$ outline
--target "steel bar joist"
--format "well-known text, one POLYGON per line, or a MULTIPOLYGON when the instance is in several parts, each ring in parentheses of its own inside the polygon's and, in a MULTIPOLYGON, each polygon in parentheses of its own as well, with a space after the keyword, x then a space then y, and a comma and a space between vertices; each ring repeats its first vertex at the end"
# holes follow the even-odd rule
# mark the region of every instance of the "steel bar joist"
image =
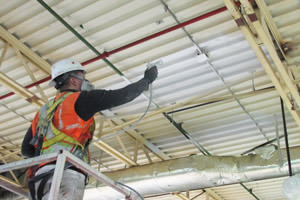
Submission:
POLYGON ((31 61, 34 63, 41 69, 46 73, 49 74, 51 73, 51 67, 49 63, 47 62, 36 53, 28 47, 23 43, 16 38, 15 36, 10 33, 5 29, 1 26, 0 27, 0 36, 3 40, 7 41, 10 45, 16 48, 31 61))
POLYGON ((247 15, 247 19, 245 19, 239 8, 233 0, 224 0, 225 5, 232 16, 245 37, 249 43, 266 72, 282 99, 285 105, 289 111, 299 127, 300 127, 300 117, 297 111, 294 106, 294 100, 299 107, 300 103, 300 97, 296 85, 290 78, 287 71, 286 67, 279 58, 277 53, 272 42, 263 29, 261 23, 258 19, 251 4, 246 0, 245 1, 241 0, 242 5, 247 15), (276 69, 273 67, 265 52, 261 49, 261 44, 258 44, 254 33, 250 29, 247 23, 249 20, 251 24, 255 29, 261 42, 265 45, 270 55, 270 56, 276 67, 276 69), (291 99, 289 95, 292 95, 291 99))
POLYGON ((0 72, 0 83, 10 89, 10 90, 14 92, 22 98, 31 103, 39 107, 43 105, 45 102, 30 91, 22 86, 11 78, 3 73, 0 72))
POLYGON ((21 196, 28 198, 28 193, 27 189, 23 189, 25 188, 21 185, 16 183, 9 179, 5 177, 0 175, 0 187, 1 187, 9 191, 21 196))
MULTIPOLYGON (((0 25, 0 37, 13 47, 19 53, 18 56, 22 56, 21 53, 27 57, 28 59, 34 63, 41 69, 48 74, 50 74, 50 72, 51 68, 49 63, 47 62, 28 47, 17 39, 17 38, 10 33, 2 27, 0 25)), ((0 75, 0 80, 1 84, 8 88, 15 93, 30 103, 31 103, 39 107, 43 105, 45 102, 34 94, 11 78, 5 74, 1 72, 0 75)), ((1 58, 1 62, 3 61, 4 53, 3 54, 1 58)))
POLYGON ((280 75, 281 80, 284 81, 289 93, 293 96, 293 98, 298 106, 300 107, 300 96, 297 88, 295 83, 291 79, 288 73, 287 67, 281 60, 275 48, 274 47, 272 40, 268 37, 266 32, 265 32, 261 23, 256 15, 253 7, 249 2, 248 0, 241 0, 242 6, 243 6, 248 19, 255 29, 257 33, 259 38, 263 43, 267 49, 277 69, 277 71, 280 75))

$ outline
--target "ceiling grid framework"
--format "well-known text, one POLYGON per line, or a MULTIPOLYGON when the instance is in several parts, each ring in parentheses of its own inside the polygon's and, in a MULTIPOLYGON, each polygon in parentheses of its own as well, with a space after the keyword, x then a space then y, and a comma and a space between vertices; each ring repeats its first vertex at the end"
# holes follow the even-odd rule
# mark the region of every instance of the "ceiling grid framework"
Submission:
MULTIPOLYGON (((117 170, 195 155, 202 155, 195 145, 199 144, 213 156, 237 156, 262 144, 269 139, 273 145, 277 145, 276 138, 275 116, 277 121, 279 135, 283 135, 283 123, 281 115, 280 100, 281 95, 286 106, 286 119, 290 145, 296 147, 300 145, 299 124, 299 96, 297 86, 299 78, 299 14, 300 4, 298 0, 270 0, 240 1, 241 5, 227 0, 188 0, 183 2, 179 0, 121 1, 92 0, 73 3, 69 0, 42 0, 96 49, 96 54, 88 48, 42 6, 36 0, 0 1, 1 72, 0 101, 0 157, 7 162, 21 159, 20 146, 25 133, 38 108, 48 99, 55 97, 56 90, 48 86, 51 64, 65 57, 73 57, 82 63, 87 70, 87 78, 91 80, 97 88, 114 89, 122 87, 141 78, 148 62, 162 60, 163 64, 158 67, 159 75, 153 86, 153 105, 143 121, 130 131, 128 127, 142 115, 148 102, 147 92, 132 102, 106 111, 96 117, 97 122, 95 135, 103 137, 101 149, 91 146, 92 166, 103 172, 114 172, 118 174, 117 170), (185 137, 164 117, 163 113, 171 117, 174 122, 190 135, 196 143, 192 143, 185 137), (234 20, 240 18, 250 27, 246 37, 243 26, 238 26, 234 20), (112 137, 108 135, 124 129, 125 133, 112 137), (237 5, 238 18, 231 11, 237 5), (260 14, 255 21, 253 8, 260 14), (274 43, 269 39, 272 35, 274 43)), ((269 179, 249 182, 243 184, 249 191, 239 184, 234 184, 209 188, 194 188, 190 191, 174 191, 170 193, 155 194, 144 197, 151 200, 176 199, 275 199, 285 199, 282 193, 282 183, 287 177, 269 179)), ((279 145, 284 149, 284 140, 280 138, 279 145)), ((95 184, 92 180, 88 188, 94 188, 95 184)))

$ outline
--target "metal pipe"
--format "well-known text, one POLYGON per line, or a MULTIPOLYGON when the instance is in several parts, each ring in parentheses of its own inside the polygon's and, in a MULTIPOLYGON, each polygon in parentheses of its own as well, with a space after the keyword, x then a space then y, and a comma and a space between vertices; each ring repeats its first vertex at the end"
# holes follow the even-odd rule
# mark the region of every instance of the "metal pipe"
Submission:
POLYGON ((286 123, 285 114, 283 102, 281 97, 280 99, 281 107, 283 122, 284 131, 285 141, 286 148, 287 158, 289 169, 289 176, 290 176, 294 175, 292 173, 292 169, 290 155, 289 147, 288 138, 286 123))
MULTIPOLYGON (((186 21, 178 24, 176 25, 154 34, 150 35, 146 37, 131 43, 123 46, 123 47, 118 48, 109 52, 105 52, 100 56, 96 57, 85 62, 84 63, 84 64, 88 64, 103 58, 119 52, 124 50, 142 43, 155 38, 184 27, 186 26, 202 20, 210 17, 223 12, 227 10, 227 7, 225 6, 223 7, 222 7, 204 14, 186 21)), ((240 3, 241 2, 237 2, 236 3, 239 7, 240 3)), ((249 0, 249 2, 255 1, 253 0, 249 0)))
MULTIPOLYGON (((80 63, 84 66, 88 64, 92 63, 100 59, 102 59, 111 55, 122 51, 152 39, 156 38, 165 34, 176 30, 183 27, 194 23, 223 12, 228 9, 225 7, 223 7, 209 12, 205 14, 199 16, 177 25, 171 27, 161 31, 153 34, 141 39, 128 44, 113 50, 109 52, 105 52, 99 56, 96 57, 80 63)), ((33 83, 26 86, 25 86, 27 89, 35 86, 50 80, 51 78, 50 76, 33 83)), ((11 92, 0 97, 0 100, 4 99, 16 93, 12 92, 11 92)))
POLYGON ((170 32, 174 31, 183 27, 194 23, 202 20, 220 13, 228 9, 226 7, 222 7, 217 9, 187 21, 176 25, 159 32, 148 36, 146 37, 131 43, 124 46, 108 52, 103 53, 102 55, 94 58, 88 61, 84 62, 84 64, 88 64, 90 63, 111 55, 124 50, 142 43, 155 38, 163 35, 170 32))
MULTIPOLYGON (((282 168, 278 162, 277 151, 275 151, 270 159, 267 160, 260 157, 260 155, 249 155, 240 157, 230 156, 209 156, 197 155, 165 161, 155 163, 131 168, 124 169, 112 172, 103 173, 115 181, 121 181, 134 188, 142 195, 164 194, 175 191, 189 191, 203 188, 214 187, 223 185, 262 180, 281 177, 288 175, 288 166, 286 161, 282 168)), ((118 199, 119 194, 108 188, 101 185, 101 187, 95 188, 95 193, 99 192, 99 195, 96 194, 99 200, 109 199, 114 200, 118 199)), ((300 147, 294 147, 289 150, 295 155, 293 158, 293 171, 299 173, 300 171, 300 147)))

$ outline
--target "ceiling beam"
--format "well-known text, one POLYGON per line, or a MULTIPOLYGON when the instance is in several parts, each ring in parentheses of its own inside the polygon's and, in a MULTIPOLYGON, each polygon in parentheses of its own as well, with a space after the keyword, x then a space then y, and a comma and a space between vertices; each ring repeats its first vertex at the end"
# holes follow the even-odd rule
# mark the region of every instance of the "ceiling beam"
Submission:
MULTIPOLYGON (((14 172, 11 170, 9 170, 9 172, 17 184, 21 184, 20 183, 14 172)), ((7 163, 5 159, 1 159, 4 164, 8 164, 7 163)))
POLYGON ((208 188, 207 187, 204 191, 210 196, 214 199, 217 200, 224 200, 221 196, 216 193, 213 189, 208 188))
POLYGON ((279 49, 282 55, 288 64, 291 65, 288 69, 289 71, 292 75, 292 80, 297 79, 295 80, 300 79, 300 74, 296 66, 294 65, 295 63, 294 59, 293 59, 289 56, 285 54, 285 51, 283 45, 284 45, 288 48, 289 44, 288 46, 289 41, 288 40, 284 40, 281 35, 268 7, 265 1, 263 0, 255 0, 256 3, 265 20, 270 31, 271 32, 274 39, 274 41, 279 49))
MULTIPOLYGON (((125 126, 126 133, 130 135, 131 137, 136 138, 136 140, 140 142, 140 143, 146 147, 151 151, 158 157, 163 160, 166 160, 171 158, 161 150, 159 148, 149 141, 142 136, 141 135, 141 134, 136 131, 132 129, 130 131, 129 127, 128 130, 125 126)), ((114 119, 112 120, 118 123, 118 125, 121 125, 120 119, 114 119)))
POLYGON ((274 63, 277 68, 277 72, 280 74, 281 80, 283 80, 286 85, 287 88, 298 106, 299 108, 300 106, 300 96, 296 85, 293 80, 292 81, 288 73, 287 68, 280 59, 271 39, 268 36, 264 30, 262 25, 260 21, 258 19, 256 15, 253 7, 249 2, 248 0, 240 0, 245 9, 244 9, 246 13, 250 23, 252 24, 256 31, 258 36, 263 43, 267 49, 274 63))
MULTIPOLYGON (((120 142, 124 152, 125 152, 126 152, 126 155, 123 154, 103 141, 98 139, 99 137, 100 139, 104 123, 104 117, 99 113, 100 114, 99 129, 98 128, 99 132, 96 136, 95 134, 92 140, 97 141, 92 143, 94 146, 102 150, 116 159, 128 166, 135 166, 137 165, 136 161, 133 161, 130 157, 130 156, 121 140, 120 142), (124 150, 125 148, 125 151, 124 150)), ((112 123, 109 119, 108 121, 111 127, 112 126, 114 125, 112 123)))
POLYGON ((9 77, 3 73, 0 72, 0 83, 11 90, 12 91, 30 103, 31 103, 39 107, 43 105, 45 102, 34 94, 9 77))
MULTIPOLYGON (((263 50, 261 48, 259 44, 257 44, 256 39, 254 35, 249 28, 246 23, 246 22, 243 17, 238 8, 233 0, 223 0, 230 13, 233 17, 240 29, 250 45, 267 74, 270 79, 271 80, 282 99, 285 105, 290 112, 299 127, 300 127, 300 118, 299 114, 295 108, 294 110, 294 106, 292 100, 291 100, 286 92, 286 91, 290 89, 285 86, 288 84, 283 84, 278 76, 274 70, 271 64, 263 50)), ((285 71, 285 67, 284 67, 281 62, 281 65, 284 69, 281 70, 285 71)), ((288 77, 289 81, 285 78, 286 81, 291 82, 291 81, 288 77)), ((264 39, 268 38, 269 37, 265 36, 264 39)), ((293 82, 294 86, 295 88, 295 84, 293 82)), ((295 94, 299 96, 299 92, 298 94, 295 94)), ((265 43, 265 40, 261 40, 264 41, 265 43)))
MULTIPOLYGON (((138 164, 132 160, 115 149, 106 143, 100 140, 100 141, 93 143, 93 145, 99 148, 107 153, 113 157, 119 160, 128 166, 135 166, 138 164)), ((97 138, 93 138, 96 140, 97 140, 97 138)))
MULTIPOLYGON (((137 140, 151 151, 158 157, 163 160, 166 160, 170 158, 170 157, 149 141, 142 136, 141 135, 141 134, 132 129, 128 128, 128 123, 126 127, 121 125, 125 123, 121 119, 115 118, 111 120, 113 121, 112 122, 118 126, 122 126, 122 127, 125 131, 125 133, 126 133, 137 140)), ((103 113, 107 113, 108 116, 110 116, 114 114, 110 111, 106 110, 107 111, 103 111, 103 113)), ((111 129, 113 131, 109 133, 114 133, 115 131, 115 127, 111 129)), ((104 131, 101 133, 103 134, 106 132, 104 131)))
POLYGON ((191 200, 191 199, 184 195, 180 193, 174 193, 172 194, 182 200, 191 200))
POLYGON ((1 26, 0 27, 0 37, 5 40, 9 43, 14 47, 20 50, 20 52, 24 55, 30 60, 34 63, 42 70, 46 73, 49 74, 51 74, 51 65, 42 58, 36 53, 19 40, 5 29, 1 26))
POLYGON ((8 47, 9 46, 7 42, 3 41, 5 43, 0 59, 0 67, 2 63, 7 51, 8 47))
POLYGON ((121 147, 125 155, 130 158, 131 157, 125 146, 123 142, 119 136, 116 136, 116 138, 119 143, 119 144, 121 147))
POLYGON ((18 195, 20 195, 24 197, 28 198, 28 190, 24 189, 24 187, 22 185, 18 184, 7 178, 1 175, 0 176, 0 187, 1 187, 14 193, 18 195))
MULTIPOLYGON (((13 47, 17 55, 17 56, 21 61, 27 73, 30 77, 32 81, 33 82, 37 82, 37 80, 34 75, 27 63, 25 59, 21 53, 18 48, 13 47)), ((47 101, 48 99, 41 87, 40 85, 36 85, 36 87, 38 90, 41 96, 44 101, 47 101)))
MULTIPOLYGON (((49 70, 45 72, 49 74, 51 68, 49 64, 40 57, 26 46, 18 40, 11 34, 2 27, 0 25, 0 37, 9 43, 6 43, 5 44, 5 48, 1 56, 1 60, 0 65, 2 64, 6 51, 8 44, 11 44, 16 51, 17 56, 21 58, 22 60, 22 56, 20 52, 21 52, 25 55, 31 60, 36 59, 35 63, 42 65, 45 69, 49 66, 49 70)), ((14 80, 6 75, 4 73, 0 72, 0 83, 21 97, 30 103, 31 103, 39 107, 43 105, 45 102, 38 97, 27 89, 22 86, 14 80)))
MULTIPOLYGON (((280 48, 282 47, 281 46, 284 42, 280 33, 277 28, 276 24, 275 23, 268 7, 265 1, 263 0, 255 0, 256 3, 259 9, 262 14, 263 19, 264 17, 266 24, 267 22, 268 27, 271 32, 273 37, 279 48, 280 48)), ((282 50, 281 48, 281 50, 283 54, 284 52, 282 50)))
POLYGON ((15 159, 19 160, 23 158, 21 157, 20 157, 17 155, 15 155, 21 153, 21 150, 20 149, 13 151, 6 150, 4 149, 0 149, 1 153, 0 151, 1 154, 6 154, 2 156, 0 156, 1 161, 2 159, 6 159, 8 157, 15 157, 15 159))

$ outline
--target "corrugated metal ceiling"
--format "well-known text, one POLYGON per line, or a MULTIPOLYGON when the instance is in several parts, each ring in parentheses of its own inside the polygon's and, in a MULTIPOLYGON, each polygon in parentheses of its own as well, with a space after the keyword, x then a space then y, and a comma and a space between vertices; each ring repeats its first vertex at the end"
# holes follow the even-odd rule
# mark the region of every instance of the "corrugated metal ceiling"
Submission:
MULTIPOLYGON (((245 151, 276 137, 276 126, 278 126, 279 134, 283 135, 283 129, 279 95, 250 46, 229 12, 226 10, 184 27, 207 56, 208 60, 203 55, 199 55, 199 50, 190 40, 182 29, 178 29, 112 55, 106 58, 112 63, 132 82, 141 79, 147 63, 160 60, 164 63, 159 68, 159 76, 153 85, 153 101, 157 106, 151 105, 150 114, 162 108, 166 112, 189 133, 211 154, 220 156, 231 155, 239 156, 245 151), (177 110, 193 105, 199 106, 183 110, 177 110)), ((159 0, 118 0, 114 1, 98 0, 75 1, 69 0, 49 0, 44 1, 100 52, 108 52, 176 25, 175 21, 159 0)), ((42 58, 51 64, 65 57, 71 57, 83 62, 96 57, 95 53, 90 50, 63 25, 37 2, 24 0, 7 1, 1 0, 0 5, 0 20, 3 27, 42 58)), ((146 118, 128 133, 118 135, 123 144, 115 137, 104 139, 105 143, 136 161, 140 165, 161 160, 150 147, 154 145, 157 151, 170 159, 202 153, 187 139, 159 112, 151 117, 146 118), (141 136, 136 139, 133 135, 141 136), (148 152, 151 159, 147 158, 148 152)), ((38 108, 17 95, 8 95, 12 89, 0 85, 0 137, 1 153, 3 157, 11 151, 18 152, 24 135, 38 108)), ((266 3, 283 41, 288 41, 292 49, 287 55, 297 71, 300 61, 299 51, 300 15, 300 3, 296 0, 265 0, 266 3)), ((34 79, 30 77, 20 58, 16 54, 13 47, 9 45, 1 64, 1 72, 23 86, 27 86, 50 76, 30 60, 25 58, 34 79)), ((181 23, 223 7, 224 3, 220 0, 169 0, 165 2, 181 23)), ((132 102, 103 112, 104 124, 103 133, 110 134, 113 126, 138 118, 146 108, 148 101, 143 95, 132 102)), ((85 65, 88 72, 87 78, 93 82, 97 88, 114 89, 125 86, 128 82, 118 75, 102 60, 85 65)), ((251 188, 254 194, 262 200, 285 199, 280 189, 284 178, 245 183, 247 187, 251 188)), ((91 149, 93 159, 92 166, 104 172, 124 168, 124 163, 93 145, 91 149)), ((255 199, 252 195, 239 185, 211 188, 223 199, 255 199)), ((286 111, 288 132, 291 146, 298 146, 300 142, 299 128, 291 115, 286 111)), ((55 96, 56 90, 48 86, 48 80, 38 84, 48 100, 55 96)), ((178 198, 171 194, 146 199, 174 199, 178 198)), ((5 160, 10 162, 21 158, 19 152, 5 160)), ((36 95, 42 98, 38 88, 35 86, 28 89, 36 95)), ((100 116, 96 116, 97 123, 96 136, 100 133, 100 116)), ((4 39, 0 45, 2 55, 7 45, 4 39)), ((193 191, 190 195, 191 199, 202 191, 193 191)), ((194 199, 206 199, 205 194, 194 199)), ((281 139, 281 147, 284 148, 284 141, 281 139)))

